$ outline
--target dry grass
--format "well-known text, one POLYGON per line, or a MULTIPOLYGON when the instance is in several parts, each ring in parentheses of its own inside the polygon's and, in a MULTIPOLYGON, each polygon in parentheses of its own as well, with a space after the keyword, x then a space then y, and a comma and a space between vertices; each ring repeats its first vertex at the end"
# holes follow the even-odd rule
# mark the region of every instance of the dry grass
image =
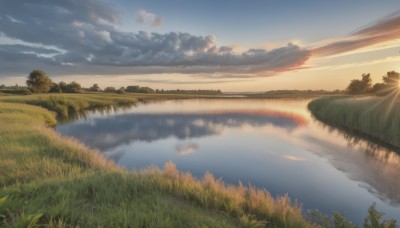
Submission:
POLYGON ((143 176, 150 185, 156 186, 161 190, 195 203, 205 208, 216 209, 224 212, 243 221, 247 218, 252 218, 252 221, 258 224, 265 224, 278 227, 312 227, 309 223, 305 221, 302 215, 300 206, 296 204, 292 204, 290 198, 286 195, 274 199, 266 189, 257 189, 252 186, 245 187, 241 183, 239 186, 229 185, 225 185, 221 179, 217 179, 211 174, 207 172, 201 180, 197 180, 189 172, 180 172, 172 162, 167 162, 162 171, 154 167, 141 171, 139 176, 143 176))

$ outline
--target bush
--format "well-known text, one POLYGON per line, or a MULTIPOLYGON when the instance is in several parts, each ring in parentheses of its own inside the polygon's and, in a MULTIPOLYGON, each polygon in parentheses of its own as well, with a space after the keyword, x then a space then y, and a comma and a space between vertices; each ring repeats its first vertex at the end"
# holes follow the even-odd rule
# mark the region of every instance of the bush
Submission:
POLYGON ((113 87, 106 87, 104 90, 104 92, 111 93, 115 93, 116 91, 117 90, 113 87))
POLYGON ((368 210, 368 216, 369 217, 365 218, 363 226, 366 228, 394 228, 398 227, 396 223, 396 220, 382 221, 380 221, 384 213, 376 211, 376 203, 374 203, 368 210))
POLYGON ((116 91, 118 92, 116 93, 121 94, 125 94, 126 92, 124 88, 125 87, 122 87, 116 91))
POLYGON ((0 89, 0 93, 11 94, 26 95, 30 95, 33 93, 30 90, 26 89, 0 89))

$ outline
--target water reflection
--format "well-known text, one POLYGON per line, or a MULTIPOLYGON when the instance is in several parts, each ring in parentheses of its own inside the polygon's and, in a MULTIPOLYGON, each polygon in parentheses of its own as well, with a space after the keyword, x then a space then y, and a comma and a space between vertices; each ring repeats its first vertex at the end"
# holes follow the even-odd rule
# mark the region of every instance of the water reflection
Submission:
POLYGON ((199 147, 198 144, 195 143, 183 144, 178 143, 176 146, 177 154, 181 156, 186 156, 186 155, 194 153, 198 148, 199 147))
POLYGON ((362 135, 352 134, 343 129, 339 129, 319 122, 315 123, 328 131, 330 135, 338 135, 347 141, 348 146, 338 149, 337 145, 328 141, 315 136, 310 136, 305 140, 312 146, 311 151, 326 158, 339 170, 345 173, 353 180, 360 182, 359 186, 365 189, 383 201, 387 202, 391 205, 398 207, 400 206, 400 175, 398 175, 400 170, 400 157, 398 153, 389 149, 366 140, 362 135))
POLYGON ((73 124, 57 126, 57 130, 66 135, 71 135, 86 143, 89 146, 98 148, 103 151, 113 148, 119 145, 139 140, 149 142, 170 137, 174 137, 181 139, 196 138, 213 135, 220 135, 225 128, 240 127, 246 125, 257 127, 271 125, 288 130, 292 130, 298 126, 305 125, 308 121, 301 116, 288 113, 266 110, 256 110, 250 111, 237 110, 233 111, 218 111, 203 113, 162 113, 158 114, 146 113, 131 113, 115 116, 112 118, 98 118, 88 119, 86 115, 85 121, 77 122, 73 124))
POLYGON ((63 125, 76 122, 78 120, 87 120, 92 116, 94 112, 98 113, 100 115, 104 116, 123 111, 129 110, 137 106, 137 104, 133 103, 129 103, 131 104, 126 104, 114 105, 104 106, 104 105, 86 109, 81 110, 77 112, 69 112, 68 114, 68 118, 62 117, 63 116, 58 116, 58 123, 63 125))
POLYGON ((345 131, 325 125, 314 119, 306 109, 308 101, 274 100, 184 100, 154 103, 140 104, 135 108, 120 110, 104 108, 95 112, 87 113, 74 122, 56 127, 63 134, 73 136, 93 147, 100 148, 105 155, 120 165, 129 169, 138 169, 153 165, 161 166, 171 159, 179 169, 190 172, 199 178, 207 170, 228 183, 237 184, 240 179, 244 184, 250 182, 256 186, 268 189, 273 195, 289 193, 290 196, 302 203, 305 209, 318 209, 327 214, 337 211, 344 213, 351 220, 361 224, 372 202, 377 202, 378 209, 387 213, 387 218, 394 218, 400 220, 399 210, 400 206, 400 156, 392 150, 383 148, 372 142, 345 131))

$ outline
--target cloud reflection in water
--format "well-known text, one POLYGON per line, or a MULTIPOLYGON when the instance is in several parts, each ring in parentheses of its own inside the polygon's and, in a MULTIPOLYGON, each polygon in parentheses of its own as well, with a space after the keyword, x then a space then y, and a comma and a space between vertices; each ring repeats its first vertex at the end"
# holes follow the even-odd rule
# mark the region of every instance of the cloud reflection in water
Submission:
POLYGON ((181 156, 185 156, 194 153, 197 149, 198 151, 198 144, 194 143, 190 143, 186 145, 184 144, 177 144, 176 146, 177 154, 181 156))
POLYGON ((149 142, 170 137, 175 137, 179 139, 186 139, 203 137, 213 135, 219 135, 223 133, 224 129, 244 126, 249 125, 253 127, 260 127, 270 125, 290 131, 302 125, 307 124, 307 120, 301 116, 289 113, 265 110, 257 110, 253 111, 243 110, 232 110, 230 111, 220 111, 201 113, 163 113, 159 114, 143 113, 132 113, 113 116, 109 118, 96 118, 92 120, 83 122, 76 122, 71 124, 58 126, 57 130, 63 134, 75 137, 87 144, 88 146, 98 148, 103 151, 111 149, 121 144, 136 141, 144 141, 149 142))

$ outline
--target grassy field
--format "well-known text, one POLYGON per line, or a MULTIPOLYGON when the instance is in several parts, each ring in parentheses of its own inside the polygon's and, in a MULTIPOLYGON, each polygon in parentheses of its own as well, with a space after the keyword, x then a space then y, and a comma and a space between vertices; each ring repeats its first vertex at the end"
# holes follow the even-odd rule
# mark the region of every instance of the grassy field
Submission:
POLYGON ((325 97, 314 100, 310 102, 308 107, 316 118, 332 125, 342 127, 346 129, 380 141, 380 143, 395 148, 400 148, 400 101, 394 97, 388 97, 362 96, 358 97, 348 96, 341 96, 339 97, 325 97))
MULTIPOLYGON (((228 186, 207 172, 201 180, 194 179, 191 174, 178 171, 173 163, 167 163, 163 170, 153 167, 138 172, 129 172, 120 168, 102 156, 99 152, 86 147, 78 141, 61 136, 52 129, 57 122, 54 111, 64 117, 84 109, 106 106, 124 106, 147 100, 188 98, 188 95, 148 95, 128 94, 124 95, 108 94, 49 94, 47 95, 13 96, 5 95, 0 97, 0 226, 9 227, 128 227, 316 227, 320 226, 307 220, 303 216, 300 206, 292 203, 288 196, 273 198, 267 191, 243 186, 228 186)), ((313 219, 325 227, 355 227, 339 216, 332 221, 317 214, 313 219)))
POLYGON ((117 105, 121 102, 134 102, 150 98, 131 95, 67 95, 5 96, 0 97, 0 225, 18 227, 31 225, 68 227, 73 226, 89 227, 98 226, 114 226, 185 227, 227 227, 244 226, 254 227, 267 225, 271 227, 312 227, 302 216, 300 207, 292 204, 287 196, 274 199, 268 192, 241 186, 227 186, 207 173, 202 180, 197 180, 187 173, 180 173, 172 163, 167 163, 164 170, 152 168, 139 172, 128 172, 117 167, 98 152, 86 147, 76 140, 60 136, 50 127, 56 124, 55 114, 37 106, 27 105, 32 104, 43 106, 60 113, 57 109, 53 109, 61 99, 67 107, 74 106, 73 111, 103 105, 117 105))
POLYGON ((0 102, 29 104, 42 107, 55 112, 61 117, 65 118, 74 113, 87 109, 102 107, 113 107, 115 108, 127 106, 134 104, 138 101, 167 99, 176 98, 174 99, 183 98, 190 98, 190 96, 171 95, 165 96, 157 95, 121 94, 117 94, 109 93, 111 94, 93 93, 86 93, 84 94, 38 94, 26 96, 20 96, 0 95, 0 102))

